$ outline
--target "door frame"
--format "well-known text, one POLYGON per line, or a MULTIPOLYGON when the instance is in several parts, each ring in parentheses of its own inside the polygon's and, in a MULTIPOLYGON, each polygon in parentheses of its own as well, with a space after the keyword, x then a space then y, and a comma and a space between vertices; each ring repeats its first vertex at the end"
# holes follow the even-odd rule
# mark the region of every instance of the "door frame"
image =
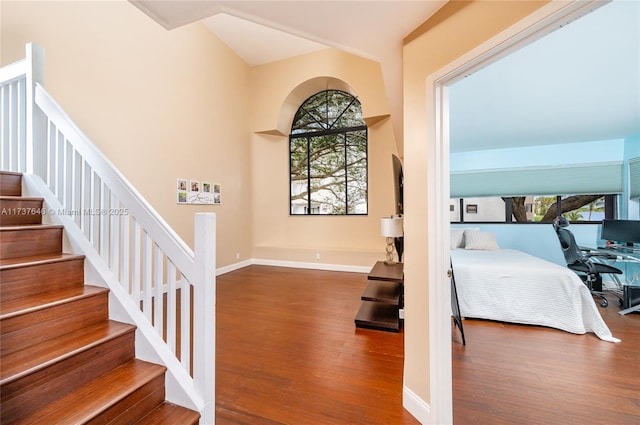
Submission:
POLYGON ((437 284, 450 281, 447 275, 449 268, 449 247, 450 159, 448 87, 454 83, 604 5, 610 1, 594 0, 554 0, 533 13, 427 77, 427 139, 427 198, 428 203, 427 226, 428 242, 429 322, 429 353, 431 361, 429 366, 430 386, 429 423, 440 424, 453 424, 451 340, 451 301, 449 284, 437 284))

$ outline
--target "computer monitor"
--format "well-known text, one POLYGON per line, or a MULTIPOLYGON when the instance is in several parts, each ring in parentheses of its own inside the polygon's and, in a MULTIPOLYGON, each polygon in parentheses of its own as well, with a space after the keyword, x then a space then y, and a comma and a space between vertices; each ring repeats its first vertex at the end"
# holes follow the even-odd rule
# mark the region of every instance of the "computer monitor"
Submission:
POLYGON ((605 219, 602 223, 601 239, 611 241, 622 243, 632 247, 634 243, 640 243, 640 220, 611 220, 605 219))

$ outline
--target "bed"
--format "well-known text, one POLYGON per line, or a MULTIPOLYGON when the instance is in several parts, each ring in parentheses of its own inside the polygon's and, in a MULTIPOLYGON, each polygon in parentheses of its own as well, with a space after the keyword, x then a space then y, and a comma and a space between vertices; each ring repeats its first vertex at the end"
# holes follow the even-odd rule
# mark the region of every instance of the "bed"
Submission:
POLYGON ((459 248, 451 250, 451 259, 457 290, 460 312, 463 317, 485 319, 523 324, 546 326, 577 334, 592 332, 602 340, 616 342, 621 341, 613 336, 605 323, 588 289, 574 272, 564 267, 517 250, 500 249, 496 246, 491 249, 467 249, 459 248))

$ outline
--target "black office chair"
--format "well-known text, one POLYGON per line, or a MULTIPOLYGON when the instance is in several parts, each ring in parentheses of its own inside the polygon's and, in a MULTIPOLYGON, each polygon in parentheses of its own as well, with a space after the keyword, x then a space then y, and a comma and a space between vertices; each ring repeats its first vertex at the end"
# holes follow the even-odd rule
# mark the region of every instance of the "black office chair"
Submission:
MULTIPOLYGON (((614 267, 592 260, 596 257, 616 258, 607 254, 595 253, 583 250, 577 245, 573 233, 567 229, 569 223, 565 218, 560 216, 555 219, 553 223, 554 229, 557 235, 568 267, 578 273, 585 284, 589 289, 592 295, 599 298, 601 307, 606 307, 608 302, 604 295, 602 285, 602 274, 622 274, 622 271, 614 267)), ((622 304, 622 297, 618 297, 622 304)))

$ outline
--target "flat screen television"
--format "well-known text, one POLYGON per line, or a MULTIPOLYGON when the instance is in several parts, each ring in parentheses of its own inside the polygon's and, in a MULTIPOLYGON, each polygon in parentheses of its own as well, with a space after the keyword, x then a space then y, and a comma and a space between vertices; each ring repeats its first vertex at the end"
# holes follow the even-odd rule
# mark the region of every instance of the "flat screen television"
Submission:
POLYGON ((633 247, 634 243, 640 244, 640 220, 610 220, 606 219, 602 221, 601 239, 625 244, 630 247, 633 247))
POLYGON ((392 154, 392 164, 394 189, 395 211, 395 215, 403 214, 403 174, 402 163, 400 159, 396 155, 392 154))

